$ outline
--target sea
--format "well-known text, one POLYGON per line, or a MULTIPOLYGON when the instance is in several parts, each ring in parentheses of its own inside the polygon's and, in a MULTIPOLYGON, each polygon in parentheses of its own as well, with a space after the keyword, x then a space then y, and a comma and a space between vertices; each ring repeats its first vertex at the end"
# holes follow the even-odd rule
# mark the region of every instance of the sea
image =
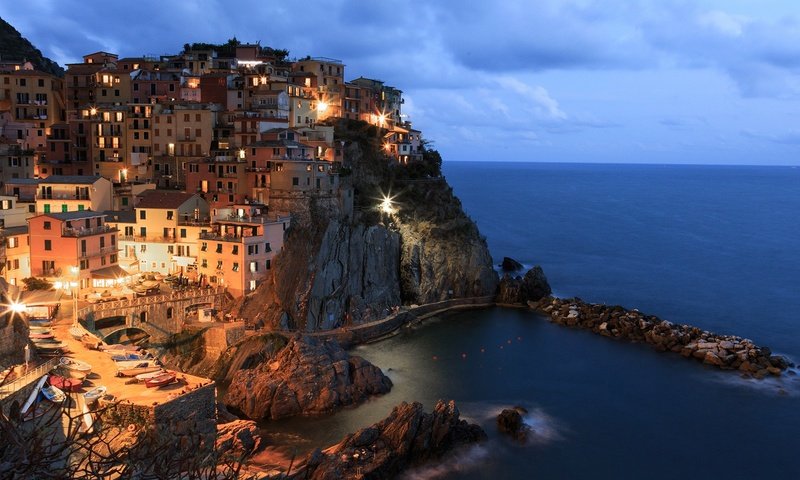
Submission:
MULTIPOLYGON (((385 417, 396 403, 419 401, 430 411, 438 399, 455 400, 463 418, 484 426, 489 441, 453 453, 441 461, 408 471, 402 479, 598 479, 752 478, 800 479, 800 380, 795 369, 781 377, 755 381, 639 344, 615 340, 549 323, 545 317, 523 310, 494 308, 441 316, 378 343, 358 347, 353 351, 381 367, 395 383, 391 393, 324 418, 286 420, 272 427, 291 440, 297 453, 332 444, 347 434, 385 417), (503 408, 523 407, 532 433, 527 443, 521 444, 496 432, 495 417, 503 408)), ((625 306, 675 322, 691 324, 711 331, 749 338, 797 362, 800 354, 800 167, 444 162, 444 175, 485 237, 496 265, 507 255, 528 266, 541 265, 556 295, 625 306)))

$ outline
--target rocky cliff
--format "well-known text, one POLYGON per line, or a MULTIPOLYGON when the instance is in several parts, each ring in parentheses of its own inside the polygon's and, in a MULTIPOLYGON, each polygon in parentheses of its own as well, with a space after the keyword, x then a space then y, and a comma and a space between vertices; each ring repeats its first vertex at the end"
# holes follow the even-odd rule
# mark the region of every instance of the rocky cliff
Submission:
POLYGON ((425 161, 403 166, 384 154, 380 149, 381 130, 361 122, 342 121, 336 124, 337 141, 345 142, 344 192, 352 188, 355 213, 352 217, 343 215, 329 204, 321 206, 315 198, 296 198, 293 205, 282 204, 301 214, 293 216, 293 223, 287 234, 283 251, 276 257, 271 277, 239 305, 238 315, 261 326, 312 332, 363 323, 383 317, 396 305, 428 303, 447 299, 495 294, 498 282, 486 242, 471 219, 464 213, 460 202, 440 174, 438 153, 427 151, 425 161), (390 214, 379 211, 378 206, 387 195, 393 198, 393 210, 390 214))
POLYGON ((303 414, 319 414, 329 412, 339 407, 359 403, 370 396, 388 392, 393 384, 379 369, 360 357, 348 355, 335 341, 324 341, 309 337, 295 336, 272 357, 250 359, 251 365, 244 363, 232 373, 230 386, 222 402, 233 411, 239 412, 252 419, 278 419, 303 414))
POLYGON ((64 70, 56 63, 46 57, 26 39, 11 25, 2 19, 0 19, 0 59, 5 60, 30 61, 37 70, 43 71, 60 77, 64 77, 64 70))
POLYGON ((462 420, 454 402, 445 403, 439 400, 432 413, 425 413, 420 403, 403 403, 396 407, 386 419, 346 437, 342 442, 324 451, 315 451, 308 458, 305 465, 293 478, 328 480, 348 478, 381 479, 392 478, 407 468, 441 457, 445 453, 457 447, 484 440, 487 436, 480 427, 462 420))
POLYGON ((13 314, 0 315, 0 371, 6 367, 24 362, 24 350, 25 346, 28 342, 29 333, 27 324, 19 315, 13 314))

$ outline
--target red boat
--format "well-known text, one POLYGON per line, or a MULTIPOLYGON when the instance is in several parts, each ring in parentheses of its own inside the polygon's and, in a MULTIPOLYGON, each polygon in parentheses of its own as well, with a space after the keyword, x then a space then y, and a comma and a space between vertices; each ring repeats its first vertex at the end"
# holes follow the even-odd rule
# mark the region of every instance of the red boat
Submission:
POLYGON ((55 336, 51 333, 30 333, 29 336, 30 339, 51 339, 55 336))
POLYGON ((175 382, 176 378, 176 372, 165 372, 161 374, 145 380, 145 383, 148 388, 159 387, 167 385, 175 382))
POLYGON ((58 375, 50 375, 48 379, 49 384, 58 388, 65 392, 76 392, 81 390, 83 382, 82 380, 75 378, 68 378, 58 375))

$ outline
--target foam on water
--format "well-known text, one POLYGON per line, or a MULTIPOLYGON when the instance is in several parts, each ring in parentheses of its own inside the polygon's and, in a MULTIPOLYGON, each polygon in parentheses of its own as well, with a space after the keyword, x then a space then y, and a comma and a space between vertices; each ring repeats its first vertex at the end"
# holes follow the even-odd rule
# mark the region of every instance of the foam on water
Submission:
POLYGON ((450 478, 455 475, 473 470, 482 464, 490 455, 489 447, 485 444, 478 444, 462 449, 457 450, 439 460, 425 466, 409 470, 405 472, 398 478, 401 480, 433 480, 447 477, 450 478))

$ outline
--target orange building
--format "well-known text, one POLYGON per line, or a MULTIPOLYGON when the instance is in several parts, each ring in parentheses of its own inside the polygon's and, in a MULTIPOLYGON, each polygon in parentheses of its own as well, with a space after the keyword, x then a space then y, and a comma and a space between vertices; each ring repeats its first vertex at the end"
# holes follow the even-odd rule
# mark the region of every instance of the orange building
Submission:
POLYGON ((107 286, 107 280, 125 276, 126 272, 118 266, 117 230, 105 224, 105 214, 98 212, 83 211, 76 212, 41 214, 28 219, 30 246, 31 275, 45 278, 68 288, 75 283, 81 295, 96 286, 107 286))

